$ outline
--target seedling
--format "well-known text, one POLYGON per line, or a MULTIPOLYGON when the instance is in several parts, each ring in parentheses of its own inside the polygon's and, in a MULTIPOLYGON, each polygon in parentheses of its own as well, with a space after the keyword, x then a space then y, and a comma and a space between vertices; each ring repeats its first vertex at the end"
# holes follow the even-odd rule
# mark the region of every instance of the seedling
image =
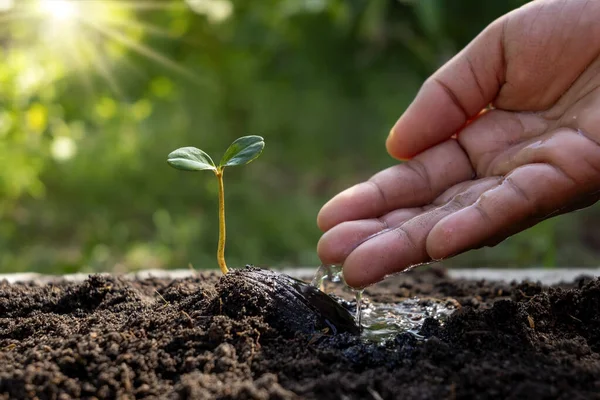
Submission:
POLYGON ((208 154, 202 150, 194 147, 186 147, 180 148, 170 153, 167 160, 168 164, 177 169, 188 171, 212 170, 218 180, 219 188, 219 238, 217 256, 217 260, 220 268, 223 274, 227 274, 228 270, 225 259, 225 248, 226 234, 224 193, 223 174, 225 167, 243 165, 247 164, 256 159, 263 151, 265 144, 264 139, 259 136, 244 136, 234 141, 226 151, 218 166, 217 166, 208 154))

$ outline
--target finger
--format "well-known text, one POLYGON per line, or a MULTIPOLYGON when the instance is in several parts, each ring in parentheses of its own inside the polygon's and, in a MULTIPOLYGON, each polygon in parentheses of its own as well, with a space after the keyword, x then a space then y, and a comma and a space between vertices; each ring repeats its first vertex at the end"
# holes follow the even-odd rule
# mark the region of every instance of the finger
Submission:
POLYGON ((344 222, 334 227, 322 236, 317 246, 317 252, 322 263, 326 265, 341 265, 346 258, 358 245, 374 235, 393 227, 397 226, 423 212, 423 208, 412 208, 410 209, 403 209, 394 211, 380 218, 349 221, 344 222))
POLYGON ((549 164, 533 164, 516 169, 504 179, 501 185, 483 194, 475 203, 440 220, 432 229, 426 244, 427 252, 434 258, 445 258, 475 247, 496 236, 498 232, 509 231, 511 227, 523 223, 529 219, 541 218, 551 213, 569 202, 578 190, 575 182, 556 167, 549 164))
POLYGON ((410 266, 431 260, 426 248, 426 240, 431 229, 443 218, 475 202, 481 194, 498 184, 500 178, 488 178, 472 182, 470 186, 462 192, 453 197, 448 203, 425 212, 407 221, 396 228, 376 236, 364 242, 351 252, 343 264, 344 277, 349 286, 362 287, 378 281, 390 274, 401 271, 410 266))
POLYGON ((503 20, 498 20, 487 28, 464 49, 425 82, 413 102, 392 129, 386 143, 389 154, 400 159, 408 159, 425 150, 449 138, 463 127, 467 121, 475 116, 495 98, 504 80, 505 72, 502 38, 503 32, 503 20))
POLYGON ((323 264, 330 265, 337 265, 342 264, 347 257, 352 251, 366 240, 387 230, 399 227, 401 224, 425 212, 450 202, 456 195, 467 190, 473 185, 473 181, 466 181, 456 185, 446 191, 436 199, 430 205, 422 207, 396 210, 378 218, 342 222, 325 233, 320 240, 317 247, 317 252, 323 264))
POLYGON ((430 203, 442 192, 459 182, 471 179, 473 174, 469 159, 455 140, 451 139, 421 154, 410 161, 387 169, 373 176, 369 181, 361 183, 341 193, 324 205, 316 219, 321 230, 326 231, 336 225, 346 221, 375 218, 397 209, 417 207, 430 203))
POLYGON ((503 230, 497 232, 491 237, 485 240, 473 248, 474 249, 485 247, 493 247, 499 244, 508 238, 516 234, 526 230, 548 219, 578 210, 592 205, 600 199, 600 193, 594 193, 567 206, 541 217, 537 216, 517 223, 509 226, 503 230))
POLYGON ((427 244, 429 253, 434 257, 444 258, 489 242, 496 243, 550 216, 557 215, 564 210, 580 208, 588 198, 600 185, 600 145, 580 131, 562 128, 535 138, 530 139, 497 155, 487 168, 488 174, 499 175, 508 174, 500 187, 484 194, 475 204, 441 221, 432 231, 427 244))

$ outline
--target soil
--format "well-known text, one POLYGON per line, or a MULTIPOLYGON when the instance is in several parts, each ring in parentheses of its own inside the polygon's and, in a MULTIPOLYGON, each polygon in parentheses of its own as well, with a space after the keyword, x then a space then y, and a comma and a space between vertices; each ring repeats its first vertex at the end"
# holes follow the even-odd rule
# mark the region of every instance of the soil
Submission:
MULTIPOLYGON (((452 301, 460 307, 443 325, 432 319, 425 321, 420 333, 426 340, 404 332, 382 345, 368 343, 350 332, 334 334, 315 325, 316 332, 300 332, 277 313, 278 304, 270 302, 239 272, 222 277, 212 273, 181 280, 154 279, 130 281, 116 277, 95 275, 80 283, 18 284, 0 283, 0 399, 25 398, 54 399, 84 398, 225 399, 446 399, 498 398, 515 399, 600 399, 600 279, 584 278, 562 285, 544 287, 534 283, 506 283, 449 279, 442 268, 409 271, 366 290, 366 297, 379 302, 393 302, 414 296, 452 301)), ((338 296, 351 299, 353 294, 336 288, 338 296)))

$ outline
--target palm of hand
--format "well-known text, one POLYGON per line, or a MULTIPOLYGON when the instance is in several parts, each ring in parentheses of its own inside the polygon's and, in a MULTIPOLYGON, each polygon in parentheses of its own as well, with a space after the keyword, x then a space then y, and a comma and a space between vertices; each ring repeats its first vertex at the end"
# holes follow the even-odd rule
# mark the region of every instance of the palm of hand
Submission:
POLYGON ((600 29, 595 22, 600 18, 600 4, 581 1, 541 1, 516 11, 493 24, 465 50, 428 80, 415 101, 396 125, 388 141, 388 151, 401 159, 418 154, 409 161, 380 172, 369 180, 343 192, 325 205, 319 216, 319 226, 326 231, 319 244, 319 255, 325 264, 344 264, 344 276, 351 286, 364 286, 412 265, 447 257, 472 248, 493 244, 546 218, 595 203, 600 197, 600 29), (481 115, 465 126, 465 120, 492 100, 496 108, 481 115), (559 8, 565 28, 556 28, 556 13, 559 8))

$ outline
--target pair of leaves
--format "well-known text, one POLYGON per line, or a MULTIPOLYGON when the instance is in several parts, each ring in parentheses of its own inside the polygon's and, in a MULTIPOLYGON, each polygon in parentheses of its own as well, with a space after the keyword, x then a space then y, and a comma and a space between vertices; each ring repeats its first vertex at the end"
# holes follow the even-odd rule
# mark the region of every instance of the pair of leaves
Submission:
POLYGON ((173 167, 181 170, 190 171, 211 170, 215 172, 225 167, 231 166, 244 165, 249 163, 258 157, 264 149, 265 143, 263 137, 251 135, 242 137, 234 141, 229 147, 217 167, 211 157, 204 151, 194 147, 184 147, 171 152, 168 156, 167 162, 173 167))

